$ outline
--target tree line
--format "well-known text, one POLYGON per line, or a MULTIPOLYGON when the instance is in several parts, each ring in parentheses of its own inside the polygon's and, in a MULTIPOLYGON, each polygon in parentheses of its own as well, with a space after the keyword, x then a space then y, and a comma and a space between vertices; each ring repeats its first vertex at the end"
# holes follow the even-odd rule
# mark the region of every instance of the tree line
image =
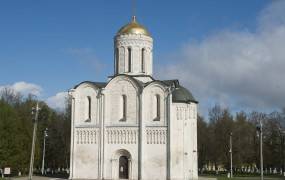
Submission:
MULTIPOLYGON (((13 174, 18 174, 19 171, 23 174, 27 174, 30 161, 33 127, 34 115, 32 115, 32 108, 35 107, 37 102, 36 97, 29 95, 25 97, 9 88, 4 88, 0 93, 0 168, 10 167, 13 174)), ((44 135, 44 130, 48 127, 48 135, 46 139, 46 146, 45 167, 52 169, 65 168, 69 167, 70 133, 70 107, 68 103, 64 112, 58 112, 52 109, 44 102, 39 101, 40 108, 38 120, 38 128, 36 137, 35 152, 34 167, 40 170, 42 161, 42 154, 44 135)))
MULTIPOLYGON (((284 169, 285 149, 284 145, 285 133, 285 109, 269 113, 259 112, 247 112, 241 111, 234 114, 227 108, 223 108, 218 105, 216 105, 209 110, 208 118, 198 116, 197 129, 198 127, 198 165, 200 170, 210 166, 215 169, 222 167, 228 170, 230 166, 230 151, 229 140, 230 134, 232 134, 233 150, 232 148, 234 169, 240 169, 243 167, 260 167, 259 135, 258 131, 259 122, 262 121, 264 125, 264 142, 263 146, 264 150, 264 168, 271 168, 284 169)), ((11 167, 15 174, 20 171, 23 174, 27 174, 30 160, 33 126, 33 121, 32 108, 36 106, 37 101, 35 96, 30 95, 25 97, 9 88, 5 88, 0 93, 0 168, 11 167)), ((52 109, 44 102, 40 101, 39 121, 37 135, 34 167, 40 170, 42 161, 42 154, 44 134, 44 130, 48 127, 48 136, 46 140, 46 150, 45 167, 53 169, 69 167, 70 149, 70 137, 71 107, 68 98, 66 101, 66 107, 63 112, 59 112, 52 109)))
POLYGON ((197 124, 198 130, 198 164, 200 170, 205 169, 206 165, 212 167, 211 170, 217 170, 219 166, 226 170, 230 170, 230 136, 232 133, 232 146, 233 166, 234 170, 240 170, 245 167, 260 169, 260 132, 259 134, 260 127, 260 120, 263 124, 263 146, 264 168, 270 168, 284 171, 284 152, 285 122, 285 109, 268 113, 254 111, 248 112, 241 111, 234 114, 227 108, 223 108, 218 105, 216 105, 209 110, 208 120, 198 115, 198 120, 197 124))

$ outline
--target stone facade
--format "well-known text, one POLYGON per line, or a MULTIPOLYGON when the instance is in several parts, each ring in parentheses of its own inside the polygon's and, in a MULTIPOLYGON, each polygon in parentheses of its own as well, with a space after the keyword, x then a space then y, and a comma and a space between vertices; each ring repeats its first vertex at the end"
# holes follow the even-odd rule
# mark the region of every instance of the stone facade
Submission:
MULTIPOLYGON (((71 152, 70 173, 70 179, 131 179, 154 180, 171 179, 175 180, 190 179, 198 179, 197 160, 197 102, 188 90, 182 87, 177 80, 169 80, 165 81, 155 80, 152 76, 152 38, 147 34, 134 32, 132 28, 130 33, 124 34, 118 33, 114 39, 115 53, 114 74, 106 83, 85 81, 71 89, 69 93, 72 98, 71 152)), ((136 25, 134 21, 125 26, 136 25)))

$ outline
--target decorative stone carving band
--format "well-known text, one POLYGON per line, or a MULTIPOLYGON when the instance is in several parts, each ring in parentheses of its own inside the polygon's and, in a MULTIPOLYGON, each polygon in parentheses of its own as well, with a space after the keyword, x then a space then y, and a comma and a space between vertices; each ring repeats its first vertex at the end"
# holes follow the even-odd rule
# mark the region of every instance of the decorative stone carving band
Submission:
POLYGON ((76 128, 76 143, 79 144, 97 144, 98 133, 98 129, 92 128, 76 128))
POLYGON ((110 144, 136 144, 138 139, 138 129, 136 128, 109 128, 111 129, 107 129, 106 133, 107 139, 107 143, 110 144))
POLYGON ((128 39, 142 40, 142 39, 146 41, 148 41, 152 43, 153 41, 153 39, 151 37, 142 35, 131 34, 127 34, 125 35, 121 35, 116 37, 115 40, 130 40, 128 39))
POLYGON ((152 49, 153 48, 152 43, 147 41, 141 40, 127 40, 125 41, 116 41, 116 47, 125 46, 132 46, 147 47, 152 49))
POLYGON ((147 128, 146 130, 147 144, 164 144, 166 143, 167 129, 165 128, 147 128))
POLYGON ((180 107, 176 107, 176 114, 177 120, 188 120, 196 118, 195 115, 196 111, 195 107, 194 107, 190 105, 189 104, 186 108, 186 106, 180 107))

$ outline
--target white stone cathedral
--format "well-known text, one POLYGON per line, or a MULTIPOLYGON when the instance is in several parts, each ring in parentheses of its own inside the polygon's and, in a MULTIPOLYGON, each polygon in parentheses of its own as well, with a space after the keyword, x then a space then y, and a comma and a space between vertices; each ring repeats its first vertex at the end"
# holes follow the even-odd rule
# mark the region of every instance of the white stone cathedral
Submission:
POLYGON ((153 78, 153 40, 149 32, 133 18, 132 21, 120 29, 114 37, 114 75, 106 82, 97 82, 85 81, 75 86, 69 93, 72 98, 71 152, 70 163, 70 179, 129 179, 152 180, 179 180, 198 179, 197 160, 197 102, 189 91, 179 84, 179 80, 158 80, 153 78))

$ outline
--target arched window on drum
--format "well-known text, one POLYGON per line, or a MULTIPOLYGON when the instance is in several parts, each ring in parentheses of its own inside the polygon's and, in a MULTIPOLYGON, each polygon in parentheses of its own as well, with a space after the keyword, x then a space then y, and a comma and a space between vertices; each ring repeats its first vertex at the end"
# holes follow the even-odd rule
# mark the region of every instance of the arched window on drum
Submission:
POLYGON ((128 72, 132 72, 132 50, 129 46, 128 51, 128 72))
POLYGON ((116 48, 115 55, 115 70, 116 72, 114 73, 118 74, 119 72, 119 62, 120 64, 119 59, 119 50, 120 49, 116 48))
POLYGON ((145 48, 143 48, 141 52, 141 72, 145 72, 145 48))

